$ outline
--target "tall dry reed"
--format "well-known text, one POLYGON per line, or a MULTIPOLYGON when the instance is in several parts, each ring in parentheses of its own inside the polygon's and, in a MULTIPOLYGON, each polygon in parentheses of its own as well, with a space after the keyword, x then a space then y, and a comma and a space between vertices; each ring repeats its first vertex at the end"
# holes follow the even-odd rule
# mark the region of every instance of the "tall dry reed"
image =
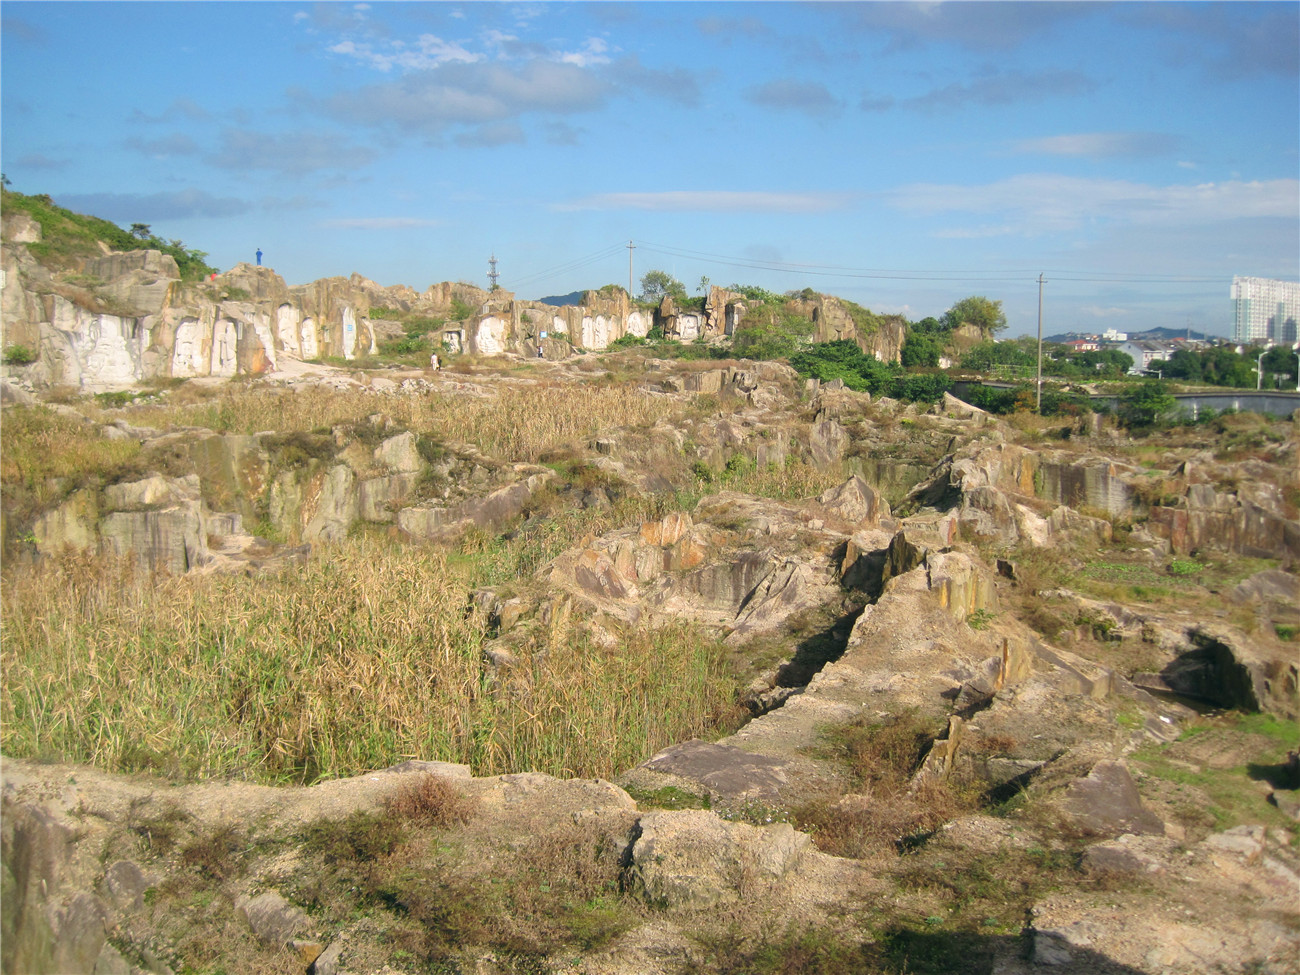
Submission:
POLYGON ((464 762, 481 775, 528 769, 568 775, 611 776, 673 741, 700 735, 728 717, 736 694, 719 647, 684 629, 630 634, 616 649, 598 648, 575 636, 551 641, 551 652, 525 660, 507 683, 495 687, 482 665, 483 621, 470 607, 469 590, 436 549, 404 547, 380 538, 360 537, 319 553, 310 563, 274 575, 149 578, 125 562, 69 556, 18 572, 6 566, 0 627, 0 712, 6 754, 89 762, 108 769, 148 768, 188 777, 245 776, 268 781, 303 780, 356 773, 413 757, 464 762))

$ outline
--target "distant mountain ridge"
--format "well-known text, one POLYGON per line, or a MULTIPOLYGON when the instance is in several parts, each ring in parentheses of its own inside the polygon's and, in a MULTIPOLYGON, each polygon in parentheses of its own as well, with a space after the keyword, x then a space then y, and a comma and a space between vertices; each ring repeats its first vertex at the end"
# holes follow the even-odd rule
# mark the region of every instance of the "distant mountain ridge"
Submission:
MULTIPOLYGON (((1225 338, 1226 336, 1207 333, 1201 331, 1163 327, 1158 327, 1138 332, 1130 331, 1125 333, 1129 341, 1167 341, 1183 338, 1188 338, 1206 341, 1225 338)), ((1044 342, 1062 343, 1082 339, 1099 333, 1089 333, 1073 331, 1044 337, 1044 342)))
POLYGON ((537 299, 540 303, 560 307, 581 305, 584 296, 588 289, 571 292, 565 295, 553 296, 544 297, 537 299))

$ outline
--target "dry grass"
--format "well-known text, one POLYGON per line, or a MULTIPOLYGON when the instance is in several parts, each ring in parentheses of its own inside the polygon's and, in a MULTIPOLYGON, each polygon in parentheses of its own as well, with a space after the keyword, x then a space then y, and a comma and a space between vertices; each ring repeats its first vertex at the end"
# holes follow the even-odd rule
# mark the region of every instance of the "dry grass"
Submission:
POLYGON ((168 403, 144 405, 128 411, 131 423, 143 426, 199 426, 222 432, 249 434, 269 430, 285 433, 328 429, 337 424, 359 421, 380 412, 402 427, 446 441, 470 443, 486 454, 515 461, 535 461, 547 451, 588 439, 604 431, 623 426, 651 425, 679 408, 675 403, 622 384, 500 384, 493 395, 484 396, 436 391, 420 396, 382 396, 351 390, 336 390, 317 385, 291 390, 237 384, 173 394, 168 403))
POLYGON ((409 822, 389 814, 356 814, 342 821, 320 821, 308 829, 302 848, 304 859, 295 875, 293 897, 330 923, 347 922, 361 906, 386 933, 382 940, 360 948, 372 957, 352 959, 370 971, 399 960, 438 968, 490 950, 511 971, 543 971, 543 959, 565 948, 597 948, 634 924, 643 910, 620 891, 622 856, 632 819, 620 817, 578 825, 566 817, 535 823, 526 834, 504 839, 493 832, 409 822))
POLYGON ((389 815, 405 821, 430 825, 436 828, 444 829, 467 823, 477 811, 477 803, 465 795, 446 779, 429 774, 424 774, 406 784, 385 800, 384 807, 389 815))
POLYGON ((385 767, 409 757, 464 762, 480 774, 531 769, 555 774, 611 777, 670 743, 730 726, 736 693, 721 647, 684 628, 633 632, 614 650, 592 646, 579 632, 548 641, 515 669, 508 687, 494 687, 483 667, 484 618, 468 610, 469 588, 437 550, 403 548, 384 539, 361 537, 317 554, 307 565, 274 576, 150 578, 122 562, 68 556, 22 571, 4 567, 0 707, 8 754, 89 762, 107 769, 151 769, 173 775, 307 781, 385 767))
POLYGON ((811 831, 818 848, 833 855, 862 858, 888 851, 905 849, 944 823, 976 807, 979 790, 956 781, 931 781, 912 787, 912 778, 932 746, 936 730, 913 711, 879 722, 856 721, 824 729, 822 754, 840 761, 848 776, 851 795, 817 797, 794 812, 798 828, 811 831))
POLYGON ((0 484, 7 518, 26 519, 59 502, 76 488, 100 480, 113 479, 126 471, 136 471, 141 454, 140 443, 130 440, 114 440, 103 437, 97 427, 43 407, 29 408, 15 407, 5 411, 0 459, 0 484))

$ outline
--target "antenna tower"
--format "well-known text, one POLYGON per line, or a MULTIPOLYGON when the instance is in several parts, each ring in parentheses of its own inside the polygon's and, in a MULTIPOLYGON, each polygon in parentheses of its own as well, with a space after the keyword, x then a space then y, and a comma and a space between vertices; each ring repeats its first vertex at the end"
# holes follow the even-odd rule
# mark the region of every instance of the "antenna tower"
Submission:
POLYGON ((495 291, 498 287, 498 283, 497 260, 493 252, 489 262, 490 271, 488 276, 490 284, 490 290, 495 291))

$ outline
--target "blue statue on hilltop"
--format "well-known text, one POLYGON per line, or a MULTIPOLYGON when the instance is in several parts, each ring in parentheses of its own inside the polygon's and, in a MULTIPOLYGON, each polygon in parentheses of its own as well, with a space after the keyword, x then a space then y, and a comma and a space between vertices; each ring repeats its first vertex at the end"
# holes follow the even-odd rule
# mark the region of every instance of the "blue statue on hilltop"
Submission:
POLYGON ((259 246, 256 252, 256 263, 259 268, 262 264, 262 259, 263 253, 259 246))

